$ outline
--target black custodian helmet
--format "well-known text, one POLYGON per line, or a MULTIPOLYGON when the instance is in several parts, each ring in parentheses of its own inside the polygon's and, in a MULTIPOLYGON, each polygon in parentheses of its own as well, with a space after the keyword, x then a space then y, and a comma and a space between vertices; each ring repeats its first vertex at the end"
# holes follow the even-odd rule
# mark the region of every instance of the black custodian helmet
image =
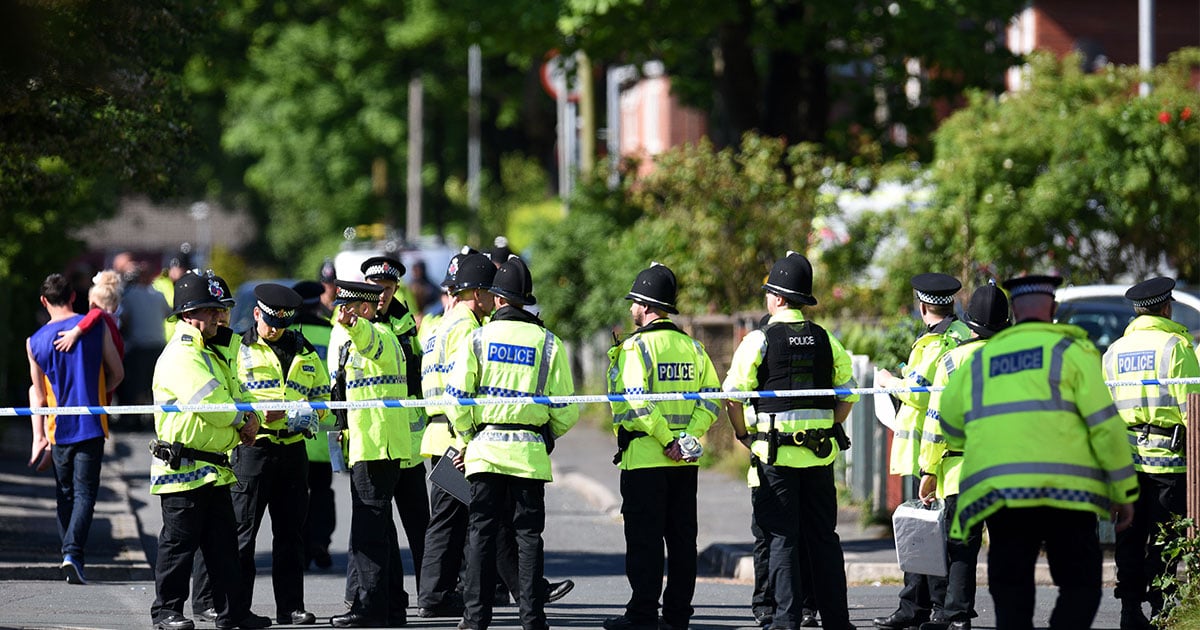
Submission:
POLYGON ((982 338, 989 338, 1010 325, 1009 310, 1009 302, 1005 293, 990 280, 988 284, 977 288, 973 293, 964 314, 964 322, 982 338))
POLYGON ((812 295, 812 287, 813 273, 811 264, 806 257, 794 251, 789 250, 784 258, 777 261, 772 267, 763 288, 766 292, 778 295, 793 303, 804 305, 817 305, 817 301, 812 295))
POLYGON ((480 252, 469 246, 464 246, 460 252, 452 257, 440 286, 444 288, 453 290, 455 286, 455 279, 463 259, 470 254, 477 254, 480 252))
POLYGON ((457 292, 466 290, 477 289, 487 290, 491 288, 497 269, 488 256, 477 253, 465 255, 459 262, 458 268, 455 274, 453 290, 457 292))
POLYGON ((497 270, 491 287, 490 292, 503 298, 514 305, 524 306, 536 304, 536 299, 533 293, 533 283, 530 271, 521 258, 515 255, 511 255, 497 270))
POLYGON ((210 276, 202 276, 190 270, 178 279, 174 285, 174 307, 168 318, 174 318, 184 313, 204 308, 214 308, 225 309, 229 307, 223 300, 229 297, 227 292, 217 280, 210 276))
POLYGON ((635 279, 632 288, 624 298, 649 307, 659 309, 670 314, 679 314, 676 307, 677 291, 677 283, 675 275, 668 267, 657 262, 652 262, 650 267, 640 272, 635 279))

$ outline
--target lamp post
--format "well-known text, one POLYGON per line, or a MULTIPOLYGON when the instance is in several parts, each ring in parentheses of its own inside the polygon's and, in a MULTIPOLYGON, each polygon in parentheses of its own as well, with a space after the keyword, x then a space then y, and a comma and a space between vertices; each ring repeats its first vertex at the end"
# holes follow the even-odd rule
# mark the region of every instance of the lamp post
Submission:
POLYGON ((209 223, 210 207, 206 201, 198 201, 191 205, 189 211, 190 216, 196 223, 197 259, 193 264, 198 268, 203 268, 211 266, 211 227, 209 223))

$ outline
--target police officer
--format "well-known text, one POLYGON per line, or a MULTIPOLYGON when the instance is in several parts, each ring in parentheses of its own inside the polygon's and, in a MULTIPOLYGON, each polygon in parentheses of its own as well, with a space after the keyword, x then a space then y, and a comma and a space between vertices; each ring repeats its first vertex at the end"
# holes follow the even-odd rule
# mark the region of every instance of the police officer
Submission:
MULTIPOLYGON (((975 617, 976 565, 982 539, 982 526, 971 529, 965 542, 946 536, 946 549, 949 562, 945 594, 940 616, 922 624, 920 630, 970 630, 970 620, 975 617)), ((943 499, 945 514, 953 514, 956 510, 962 463, 962 451, 947 450, 940 426, 940 392, 934 392, 930 398, 921 442, 920 463, 922 473, 920 497, 928 505, 939 497, 943 499)), ((967 306, 964 323, 972 330, 972 338, 942 355, 938 360, 933 382, 934 387, 944 387, 952 374, 966 358, 981 348, 987 340, 1010 325, 1008 300, 1001 289, 990 283, 976 289, 967 306)))
MULTIPOLYGON (((413 441, 412 456, 401 463, 401 474, 394 492, 394 500, 412 557, 418 592, 420 588, 420 569, 422 565, 426 532, 430 517, 428 492, 426 488, 424 458, 419 452, 427 417, 424 408, 412 408, 411 413, 410 435, 413 441)), ((382 287, 376 320, 388 327, 398 338, 401 350, 405 355, 406 381, 414 384, 410 391, 409 398, 420 398, 417 386, 421 379, 421 349, 417 335, 417 324, 413 315, 401 300, 394 297, 406 268, 398 259, 384 256, 370 258, 363 262, 360 268, 367 282, 382 287)))
MULTIPOLYGON (((195 554, 199 549, 210 562, 217 628, 264 628, 270 626, 270 619, 250 612, 249 598, 238 567, 236 523, 229 488, 236 480, 225 453, 239 443, 252 444, 260 424, 254 412, 159 412, 155 414, 157 439, 152 448, 155 457, 151 467, 152 494, 161 496, 163 522, 155 569, 156 599, 150 611, 156 628, 163 630, 191 630, 195 624, 182 614, 195 554)), ((178 318, 173 337, 156 364, 153 386, 156 403, 227 404, 239 401, 242 389, 234 373, 210 344, 215 336, 225 293, 215 280, 188 272, 175 283, 173 318, 178 318)))
POLYGON ((1075 326, 1050 323, 1055 309, 1054 292, 1062 278, 1032 275, 1007 280, 1003 287, 1010 292, 1015 324, 995 336, 951 374, 938 406, 947 449, 964 452, 957 509, 950 534, 963 541, 978 523, 986 522, 989 532, 988 579, 999 629, 1032 627, 1035 564, 1043 543, 1059 593, 1049 624, 1055 628, 1090 628, 1101 599, 1101 555, 1097 533, 1097 516, 1116 515, 1118 532, 1125 529, 1132 519, 1138 488, 1124 429, 1103 379, 1098 354, 1083 330, 1075 326))
MULTIPOLYGON (((894 376, 887 370, 881 370, 876 379, 876 386, 890 388, 926 387, 930 385, 940 357, 970 336, 970 330, 955 316, 954 297, 962 285, 957 279, 942 273, 924 273, 913 277, 910 282, 914 290, 918 311, 926 330, 914 343, 901 377, 894 376)), ((914 495, 920 480, 919 452, 930 393, 910 392, 893 394, 901 403, 896 415, 897 428, 893 438, 889 467, 890 474, 910 477, 914 495)), ((942 603, 945 596, 946 578, 905 572, 898 609, 889 616, 876 618, 873 625, 882 630, 902 630, 916 627, 932 618, 940 620, 942 603)))
MULTIPOLYGON (((319 414, 311 410, 266 412, 266 421, 253 445, 235 447, 234 468, 239 480, 233 492, 235 511, 239 517, 239 553, 248 591, 252 594, 255 574, 255 544, 265 511, 270 508, 272 529, 272 580, 276 606, 276 621, 281 624, 306 625, 315 623, 315 616, 305 609, 303 580, 304 548, 301 529, 307 510, 308 495, 306 478, 308 467, 304 439, 318 430, 319 414)), ((288 330, 303 300, 292 289, 276 284, 260 284, 253 290, 257 303, 253 310, 255 326, 244 333, 237 351, 237 373, 253 400, 260 401, 329 401, 329 380, 315 348, 299 332, 288 330)))
MULTIPOLYGON (((396 529, 391 510, 394 490, 400 476, 400 461, 411 458, 410 409, 368 408, 349 410, 346 438, 349 442, 352 512, 348 580, 356 586, 348 613, 332 617, 333 627, 366 627, 384 625, 405 625, 406 619, 403 573, 396 529)), ((405 399, 407 395, 405 359, 398 340, 387 326, 374 322, 382 287, 372 284, 338 280, 334 327, 330 348, 348 347, 345 390, 347 400, 405 399)))
MULTIPOLYGON (((699 452, 683 446, 699 446, 697 440, 705 434, 720 412, 716 402, 708 400, 612 402, 614 432, 617 438, 626 546, 625 569, 632 592, 623 615, 607 619, 603 624, 608 630, 665 629, 687 628, 693 611, 691 601, 695 590, 697 517, 696 496, 699 452), (667 586, 663 591, 664 540, 667 552, 667 586), (660 593, 662 597, 662 620, 658 616, 660 593)), ((686 335, 669 317, 676 310, 676 277, 667 266, 655 263, 638 274, 626 299, 632 301, 630 311, 637 331, 610 352, 608 392, 616 394, 720 391, 720 384, 711 361, 702 344, 686 335)))
MULTIPOLYGON (((1161 524, 1186 513, 1185 410, 1188 392, 1200 391, 1197 385, 1126 385, 1113 388, 1115 406, 1125 423, 1140 491, 1132 526, 1116 536, 1117 596, 1122 602, 1121 628, 1148 629, 1152 627, 1142 612, 1142 602, 1148 599, 1154 616, 1162 610, 1164 593, 1152 584, 1155 577, 1174 571, 1162 561, 1162 545, 1154 543, 1161 524)), ((1124 294, 1132 302, 1136 317, 1127 327, 1123 336, 1110 346, 1102 359, 1107 378, 1112 381, 1198 377, 1200 372, 1191 336, 1186 327, 1171 320, 1174 279, 1159 277, 1136 284, 1124 294)))
MULTIPOLYGON (((452 305, 424 348, 422 360, 422 386, 425 399, 445 396, 445 381, 452 367, 451 360, 456 350, 493 310, 493 296, 488 293, 497 270, 488 257, 465 247, 462 253, 453 256, 442 284, 452 296, 452 305)), ((435 486, 430 491, 431 516, 427 531, 417 614, 421 617, 457 617, 463 614, 463 601, 456 588, 463 562, 467 531, 467 508, 450 494, 435 486)), ((456 446, 457 438, 447 417, 448 407, 428 407, 429 419, 421 447, 421 454, 431 456, 431 464, 435 466, 448 447, 456 446)))
MULTIPOLYGON (((330 453, 330 435, 334 435, 334 448, 342 450, 336 434, 328 431, 334 414, 326 414, 322 419, 320 430, 305 440, 306 453, 308 461, 308 479, 309 500, 303 528, 305 555, 304 567, 314 565, 319 569, 329 569, 333 564, 328 549, 336 525, 336 513, 332 483, 333 476, 330 453)), ((333 323, 318 314, 323 286, 317 281, 300 281, 292 287, 301 297, 303 302, 290 329, 295 330, 303 335, 315 349, 321 364, 321 371, 328 376, 328 347, 333 323)))
MULTIPOLYGON (((485 630, 491 623, 499 543, 509 535, 501 524, 507 524, 515 536, 518 555, 518 602, 522 627, 526 630, 544 630, 548 628, 544 607, 548 596, 545 580, 542 533, 545 524, 544 485, 552 479, 549 454, 554 442, 578 421, 578 407, 572 404, 519 403, 502 405, 448 407, 447 412, 463 445, 463 464, 471 489, 464 616, 458 627, 485 630)), ((561 341, 524 307, 536 303, 530 273, 521 260, 514 255, 495 272, 495 284, 488 287, 498 309, 489 323, 471 332, 467 340, 455 350, 445 392, 453 397, 569 396, 575 393, 567 356, 561 341)), ((466 282, 463 269, 459 273, 460 288, 466 282)))
MULTIPOLYGON (((761 484, 753 506, 757 523, 771 536, 770 571, 776 606, 771 628, 796 628, 801 619, 801 602, 794 586, 798 570, 818 576, 813 585, 823 627, 841 630, 850 627, 843 556, 836 529, 837 499, 832 466, 839 449, 834 439, 834 424, 845 422, 857 395, 820 397, 758 398, 755 403, 757 432, 751 437, 746 425, 742 400, 730 400, 725 404, 736 436, 759 460, 758 474, 761 484)), ((764 286, 766 308, 771 317, 766 328, 748 333, 735 352, 724 386, 725 391, 763 391, 854 387, 850 357, 841 344, 821 327, 804 319, 800 307, 818 304, 812 293, 812 268, 805 256, 789 251, 786 257, 774 263, 764 286)))

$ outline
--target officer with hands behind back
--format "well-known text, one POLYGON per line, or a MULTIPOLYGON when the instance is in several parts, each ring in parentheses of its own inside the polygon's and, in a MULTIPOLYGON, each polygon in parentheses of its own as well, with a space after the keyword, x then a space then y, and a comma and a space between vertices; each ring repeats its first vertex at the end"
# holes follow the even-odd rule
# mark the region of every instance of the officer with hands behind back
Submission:
MULTIPOLYGON (((615 461, 620 467, 626 549, 626 574, 633 592, 623 615, 605 620, 604 627, 609 630, 657 630, 689 628, 696 575, 697 495, 698 460, 701 453, 699 441, 719 414, 719 404, 711 400, 612 402, 614 426, 619 448, 615 461), (663 591, 664 540, 667 548, 667 586, 663 591), (657 614, 660 593, 663 600, 661 622, 657 614)), ((618 394, 720 391, 720 384, 711 361, 702 344, 686 335, 668 316, 676 313, 676 277, 667 266, 654 263, 638 274, 626 299, 632 301, 630 312, 637 329, 627 340, 610 350, 609 393, 618 394)))
MULTIPOLYGON (((759 460, 758 476, 761 484, 754 496, 755 521, 772 537, 769 562, 776 604, 771 629, 795 629, 801 623, 801 601, 795 587, 797 571, 808 571, 813 577, 814 594, 824 629, 844 630, 850 626, 843 553, 836 530, 837 498, 832 465, 838 453, 835 425, 845 421, 857 396, 852 394, 823 397, 758 398, 755 402, 757 433, 748 433, 742 400, 730 400, 725 403, 737 439, 747 446, 759 460)), ((812 266, 803 255, 789 251, 786 257, 774 263, 764 286, 766 307, 771 317, 765 328, 748 333, 735 352, 724 386, 725 391, 766 391, 855 387, 850 357, 838 340, 815 324, 804 319, 800 307, 818 304, 812 293, 812 266)))
MULTIPOLYGON (((271 619, 250 613, 249 598, 238 565, 236 524, 229 486, 237 481, 225 453, 239 443, 252 445, 260 424, 255 412, 159 412, 155 414, 157 440, 152 442, 151 493, 160 496, 163 520, 155 569, 156 599, 150 611, 157 630, 192 630, 194 623, 182 614, 196 551, 202 551, 212 577, 217 628, 266 628, 271 619)), ((230 404, 238 401, 242 390, 233 371, 210 344, 216 335, 225 293, 216 280, 188 272, 175 283, 173 318, 179 318, 171 340, 159 358, 154 372, 153 389, 156 404, 230 404)))

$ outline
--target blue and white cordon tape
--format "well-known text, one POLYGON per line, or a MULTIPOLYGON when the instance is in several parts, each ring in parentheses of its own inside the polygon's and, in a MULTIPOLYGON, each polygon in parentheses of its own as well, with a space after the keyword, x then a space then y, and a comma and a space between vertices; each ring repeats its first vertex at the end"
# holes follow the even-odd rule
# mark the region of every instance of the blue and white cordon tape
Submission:
MULTIPOLYGON (((413 408, 435 406, 471 406, 525 404, 576 404, 645 401, 657 402, 679 400, 717 400, 862 395, 908 393, 929 393, 941 391, 945 387, 917 386, 893 388, 843 388, 739 392, 733 391, 582 395, 564 396, 531 396, 460 398, 444 397, 429 399, 385 399, 354 401, 309 401, 206 404, 126 405, 46 407, 0 407, 0 417, 46 415, 150 414, 157 412, 204 412, 315 410, 389 408, 413 408)), ((1156 385, 1200 384, 1200 378, 1177 378, 1116 381, 1106 381, 1108 387, 1156 385)))

